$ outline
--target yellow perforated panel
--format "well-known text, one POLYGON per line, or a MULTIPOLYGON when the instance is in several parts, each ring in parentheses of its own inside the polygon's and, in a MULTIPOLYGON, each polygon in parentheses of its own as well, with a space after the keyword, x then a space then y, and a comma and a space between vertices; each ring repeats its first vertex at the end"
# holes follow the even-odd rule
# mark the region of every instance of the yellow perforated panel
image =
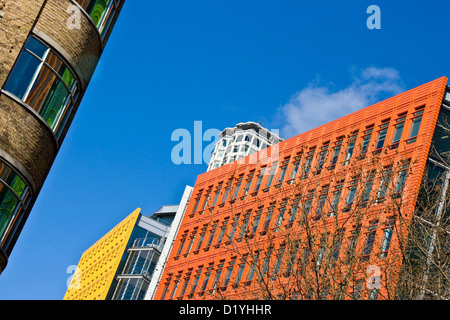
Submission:
POLYGON ((124 252, 141 210, 137 209, 87 250, 83 254, 79 262, 77 270, 73 276, 71 283, 65 295, 64 300, 105 300, 124 252))

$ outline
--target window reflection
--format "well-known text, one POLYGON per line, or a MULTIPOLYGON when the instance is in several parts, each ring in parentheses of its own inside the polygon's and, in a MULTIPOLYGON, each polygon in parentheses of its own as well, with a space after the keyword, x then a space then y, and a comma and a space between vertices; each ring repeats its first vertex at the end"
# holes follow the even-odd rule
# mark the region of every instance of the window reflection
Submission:
POLYGON ((86 12, 92 20, 102 36, 105 35, 116 10, 120 2, 119 0, 76 0, 80 5, 86 12))
POLYGON ((29 189, 25 182, 7 165, 0 160, 0 232, 1 246, 3 247, 7 236, 14 226, 17 218, 26 206, 29 201, 29 189))
POLYGON ((15 66, 6 84, 4 89, 23 101, 40 114, 43 119, 48 125, 58 136, 75 102, 79 91, 78 84, 73 74, 66 64, 48 47, 35 38, 31 37, 26 44, 24 50, 19 57, 15 66))

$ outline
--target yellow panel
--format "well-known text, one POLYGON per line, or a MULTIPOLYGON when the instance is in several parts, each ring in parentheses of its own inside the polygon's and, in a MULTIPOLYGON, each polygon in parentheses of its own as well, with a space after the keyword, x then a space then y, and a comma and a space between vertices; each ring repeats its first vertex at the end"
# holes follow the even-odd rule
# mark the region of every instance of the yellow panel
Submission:
POLYGON ((141 210, 138 208, 92 246, 84 252, 79 262, 77 270, 73 276, 71 283, 64 297, 64 300, 105 300, 127 245, 141 210))

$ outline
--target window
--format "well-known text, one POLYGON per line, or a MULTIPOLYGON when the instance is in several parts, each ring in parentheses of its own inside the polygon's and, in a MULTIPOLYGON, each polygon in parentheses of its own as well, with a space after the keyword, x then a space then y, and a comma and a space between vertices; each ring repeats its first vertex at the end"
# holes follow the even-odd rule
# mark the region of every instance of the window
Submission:
POLYGON ((326 156, 328 152, 328 145, 324 145, 326 146, 323 146, 321 151, 319 155, 319 158, 317 162, 316 170, 319 172, 323 167, 326 157, 326 156))
POLYGON ((300 162, 301 161, 296 161, 296 163, 295 161, 291 172, 290 179, 289 179, 291 184, 293 183, 298 171, 299 166, 300 162))
POLYGON ((193 213, 195 213, 197 211, 198 205, 200 201, 202 195, 202 191, 201 190, 198 194, 196 199, 195 202, 192 212, 193 213))
POLYGON ((245 267, 245 263, 241 263, 239 266, 236 276, 235 281, 236 284, 240 282, 242 277, 243 272, 245 267))
POLYGON ((235 186, 234 192, 232 198, 232 199, 236 199, 237 195, 238 196, 241 184, 242 184, 243 175, 242 175, 238 178, 237 183, 235 186))
POLYGON ((247 179, 247 181, 243 196, 245 197, 247 195, 251 185, 253 177, 253 173, 254 172, 250 173, 247 179))
POLYGON ((175 280, 175 281, 172 291, 170 298, 173 299, 177 290, 179 282, 179 280, 175 280))
POLYGON ((218 266, 218 270, 217 268, 216 273, 212 287, 212 294, 216 293, 215 292, 215 290, 219 284, 220 278, 222 271, 223 267, 223 263, 219 265, 218 266))
POLYGON ((304 216, 307 217, 309 214, 311 207, 314 196, 314 193, 310 192, 307 196, 306 199, 304 212, 304 216))
POLYGON ((385 228, 383 232, 383 236, 381 241, 380 250, 380 257, 382 258, 386 258, 388 254, 392 238, 395 222, 395 217, 389 217, 386 222, 385 224, 385 228))
POLYGON ((354 228, 351 232, 348 242, 347 252, 346 255, 345 264, 349 264, 353 259, 355 256, 356 249, 361 228, 361 225, 357 225, 359 226, 354 226, 354 228))
POLYGON ((207 273, 206 271, 205 277, 203 281, 202 287, 201 290, 203 292, 206 290, 208 283, 210 277, 211 271, 209 271, 212 268, 208 268, 208 271, 207 273))
POLYGON ((214 207, 216 205, 218 198, 219 197, 222 186, 222 183, 217 187, 215 195, 213 199, 212 206, 214 207))
POLYGON ((304 166, 303 176, 306 177, 308 174, 312 163, 313 157, 313 155, 311 155, 306 158, 305 168, 304 166))
POLYGON ((368 149, 372 134, 373 129, 370 129, 364 132, 365 136, 363 138, 362 146, 361 148, 360 155, 365 155, 368 149))
POLYGON ((110 23, 114 16, 115 11, 120 3, 120 0, 76 0, 83 8, 90 17, 94 24, 97 28, 103 37, 106 33, 110 23))
POLYGON ((286 208, 287 202, 283 202, 281 205, 275 227, 276 227, 275 233, 277 231, 278 231, 281 224, 283 220, 284 215, 286 208))
POLYGON ((190 295, 191 293, 191 295, 195 293, 196 288, 198 284, 199 279, 201 274, 201 268, 198 272, 197 270, 197 275, 194 277, 194 281, 191 287, 190 295))
POLYGON ((350 187, 349 185, 346 202, 345 208, 346 206, 347 210, 351 207, 355 198, 356 191, 357 189, 357 181, 352 181, 350 187))
POLYGON ((355 133, 349 138, 349 142, 346 153, 344 161, 344 165, 348 165, 350 162, 351 157, 352 157, 355 145, 357 136, 357 133, 355 133))
POLYGON ((374 179, 374 174, 370 173, 368 177, 365 185, 363 197, 363 202, 367 203, 370 199, 370 195, 372 190, 374 179))
POLYGON ((277 164, 273 164, 275 165, 272 165, 271 169, 270 169, 268 178, 266 184, 266 188, 269 188, 271 186, 275 172, 277 168, 277 164))
POLYGON ((278 275, 278 273, 280 269, 282 262, 284 254, 286 248, 284 244, 279 250, 274 267, 273 274, 274 276, 278 275))
POLYGON ((259 222, 261 217, 261 212, 259 212, 255 217, 253 223, 252 233, 255 233, 258 227, 259 222))
POLYGON ((0 160, 0 239, 3 241, 13 227, 18 218, 27 207, 31 197, 29 188, 23 180, 6 164, 0 160))
POLYGON ((392 142, 392 144, 395 144, 399 142, 401 138, 403 131, 404 126, 406 118, 406 115, 402 116, 401 115, 399 119, 397 119, 397 123, 395 127, 395 130, 392 142))
POLYGON ((404 165, 398 175, 396 183, 394 193, 395 191, 396 196, 401 196, 402 193, 406 182, 406 180, 408 173, 409 168, 409 164, 405 165, 404 165))
POLYGON ((386 195, 388 189, 388 185, 392 175, 392 168, 389 167, 384 170, 381 177, 377 195, 377 201, 379 202, 383 201, 383 200, 386 195))
POLYGON ((222 241, 226 231, 228 223, 228 220, 225 220, 222 225, 220 234, 219 235, 217 242, 217 244, 221 244, 222 241))
POLYGON ((185 278, 184 283, 182 289, 180 293, 180 296, 183 296, 185 294, 187 287, 189 283, 190 278, 190 274, 185 278))
POLYGON ((206 193, 205 198, 204 200, 201 208, 200 211, 203 211, 207 206, 209 198, 211 193, 211 189, 209 189, 206 193))
POLYGON ((382 149, 383 148, 387 133, 389 124, 389 120, 386 120, 381 124, 380 129, 378 136, 378 142, 377 140, 376 150, 382 149))
POLYGON ((316 213, 314 217, 315 220, 317 220, 321 218, 323 210, 324 207, 327 199, 328 191, 328 186, 323 188, 319 196, 319 199, 317 204, 316 213))
POLYGON ((412 119, 412 123, 409 135, 409 137, 407 138, 411 139, 417 137, 420 127, 422 119, 422 115, 424 111, 423 109, 419 111, 418 110, 415 114, 414 112, 414 118, 412 119))
POLYGON ((281 171, 279 175, 278 182, 278 183, 282 183, 284 179, 288 165, 289 164, 285 164, 281 167, 281 171))
POLYGON ((191 237, 190 242, 187 249, 185 253, 186 256, 189 255, 191 249, 196 237, 196 231, 193 231, 193 235, 191 237))
POLYGON ((239 223, 239 216, 235 217, 231 228, 230 233, 228 236, 228 240, 227 241, 228 243, 232 241, 238 225, 239 223))
POLYGON ((222 198, 221 203, 225 203, 227 199, 231 186, 231 182, 228 182, 228 183, 225 190, 224 194, 222 198))
POLYGON ((332 166, 336 164, 337 163, 340 152, 342 145, 343 140, 341 139, 335 143, 335 145, 332 156, 330 163, 330 166, 332 166))
POLYGON ((374 242, 378 224, 378 220, 373 220, 375 221, 371 221, 368 228, 368 232, 366 236, 366 239, 363 250, 363 255, 362 260, 364 261, 368 261, 373 247, 374 242))
POLYGON ((225 289, 228 285, 233 271, 234 265, 234 261, 231 266, 228 269, 224 280, 223 287, 225 287, 225 289))
POLYGON ((207 244, 207 248, 211 246, 213 239, 217 228, 217 224, 219 223, 215 222, 210 232, 209 240, 208 240, 207 244))
POLYGON ((201 247, 205 236, 205 232, 203 232, 200 234, 200 238, 197 244, 196 251, 198 251, 201 247))
POLYGON ((296 203, 291 207, 291 211, 288 224, 288 227, 290 227, 292 226, 294 221, 295 221, 296 214, 298 209, 298 202, 296 203))
POLYGON ((342 242, 344 235, 345 230, 341 228, 342 229, 338 229, 333 242, 332 251, 332 257, 333 265, 337 262, 342 244, 342 242))
POLYGON ((5 85, 4 89, 28 105, 37 112, 58 137, 59 136, 70 113, 77 100, 79 89, 78 83, 68 65, 51 49, 35 37, 29 38, 14 67, 5 85))
POLYGON ((343 182, 339 182, 335 188, 333 195, 330 211, 329 215, 330 217, 334 216, 338 208, 338 205, 342 191, 343 186, 343 182))
POLYGON ((263 231, 267 231, 269 227, 272 217, 274 208, 273 204, 272 206, 270 206, 267 213, 266 214, 266 218, 265 223, 264 221, 263 231))
POLYGON ((246 281, 250 281, 252 280, 257 267, 259 256, 259 252, 258 252, 254 254, 256 255, 255 256, 252 262, 250 270, 247 275, 246 281))
POLYGON ((263 178, 264 177, 264 173, 266 169, 265 167, 262 167, 255 186, 254 193, 258 192, 259 189, 263 178))

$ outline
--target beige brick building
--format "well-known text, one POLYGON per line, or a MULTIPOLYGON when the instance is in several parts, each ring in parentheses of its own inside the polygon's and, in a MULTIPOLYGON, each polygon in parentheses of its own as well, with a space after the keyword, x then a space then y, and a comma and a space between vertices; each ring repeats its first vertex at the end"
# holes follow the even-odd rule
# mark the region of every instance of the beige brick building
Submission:
POLYGON ((125 0, 0 0, 0 250, 0 273, 5 269, 10 254, 46 178, 91 79, 97 64, 125 0))

